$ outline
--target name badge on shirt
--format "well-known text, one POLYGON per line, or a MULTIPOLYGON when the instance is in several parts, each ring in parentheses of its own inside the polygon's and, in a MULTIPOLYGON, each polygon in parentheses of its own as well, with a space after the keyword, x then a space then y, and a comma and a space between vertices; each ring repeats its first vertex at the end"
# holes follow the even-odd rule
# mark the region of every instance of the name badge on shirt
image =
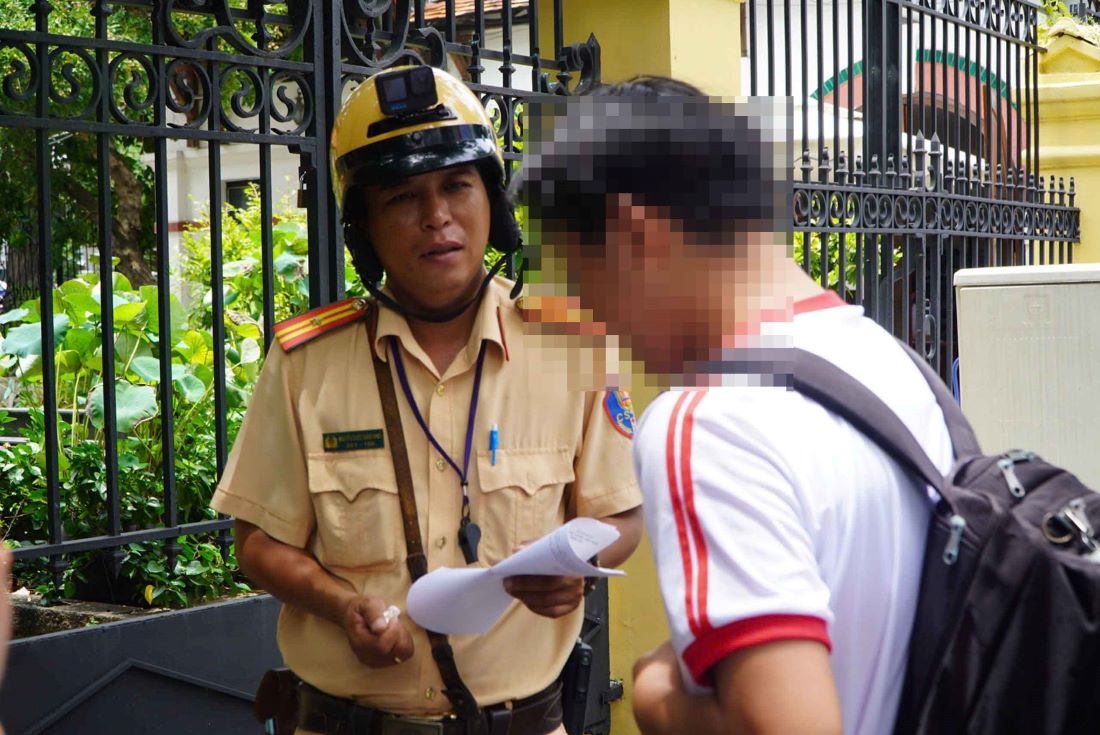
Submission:
POLYGON ((341 452, 368 449, 375 449, 384 448, 384 433, 382 429, 365 430, 328 433, 323 434, 323 447, 325 452, 341 452))

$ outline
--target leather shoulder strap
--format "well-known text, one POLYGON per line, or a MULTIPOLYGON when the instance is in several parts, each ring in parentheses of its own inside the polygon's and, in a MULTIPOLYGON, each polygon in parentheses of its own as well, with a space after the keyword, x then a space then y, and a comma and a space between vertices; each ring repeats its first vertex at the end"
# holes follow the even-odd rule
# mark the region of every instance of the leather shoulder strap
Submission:
POLYGON ((374 339, 371 335, 371 349, 377 385, 385 423, 387 438, 391 451, 398 489, 407 554, 406 563, 413 582, 427 573, 427 561, 423 549, 409 460, 390 367, 378 357, 374 350, 374 339))
MULTIPOLYGON (((423 550, 410 465, 390 365, 381 360, 375 351, 375 319, 368 321, 368 337, 383 414, 396 477, 406 545, 406 563, 413 582, 427 573, 427 560, 423 550)), ((432 654, 445 686, 444 692, 459 715, 468 723, 469 731, 478 732, 484 725, 477 702, 460 675, 447 636, 433 631, 426 631, 432 648, 432 654)))

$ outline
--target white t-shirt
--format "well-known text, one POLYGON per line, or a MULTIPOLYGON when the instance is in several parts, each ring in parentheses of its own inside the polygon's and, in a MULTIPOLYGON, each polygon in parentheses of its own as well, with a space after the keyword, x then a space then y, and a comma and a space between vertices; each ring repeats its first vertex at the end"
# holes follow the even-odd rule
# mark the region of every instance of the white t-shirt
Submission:
MULTIPOLYGON (((796 392, 782 388, 724 387, 663 393, 650 405, 638 425, 633 461, 645 495, 645 512, 672 636, 690 692, 707 691, 711 666, 723 658, 747 646, 786 639, 816 639, 828 646, 843 713, 844 731, 850 735, 879 735, 892 730, 903 680, 933 495, 847 423, 796 392)), ((853 307, 828 294, 796 304, 793 321, 777 326, 798 346, 831 361, 870 388, 901 418, 942 472, 951 469, 952 450, 942 413, 917 367, 888 333, 853 307)))

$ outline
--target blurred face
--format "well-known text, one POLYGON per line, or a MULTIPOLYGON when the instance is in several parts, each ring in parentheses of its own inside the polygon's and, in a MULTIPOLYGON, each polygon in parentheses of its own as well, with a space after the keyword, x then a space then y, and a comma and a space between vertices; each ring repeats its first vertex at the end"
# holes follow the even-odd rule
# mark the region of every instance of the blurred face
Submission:
POLYGON ((609 200, 604 246, 587 247, 574 243, 568 249, 571 277, 577 286, 583 307, 591 309, 595 319, 605 323, 609 332, 623 336, 635 358, 641 358, 650 370, 670 374, 678 372, 685 359, 696 358, 705 341, 704 328, 700 315, 705 311, 709 290, 673 219, 658 208, 630 205, 629 196, 609 200))
MULTIPOLYGON (((575 285, 583 308, 591 309, 596 320, 604 323, 608 333, 621 336, 635 359, 641 359, 650 373, 673 375, 692 373, 701 361, 712 359, 738 327, 737 320, 760 308, 759 283, 772 290, 773 272, 761 270, 760 255, 748 242, 740 240, 716 247, 714 241, 703 245, 698 236, 685 233, 681 222, 662 207, 633 205, 629 195, 609 196, 604 243, 587 248, 575 238, 566 245, 570 277, 575 285)), ((761 238, 765 254, 786 264, 785 250, 776 248, 773 236, 761 238)), ((769 307, 787 303, 783 297, 769 307)))
POLYGON ((366 189, 365 202, 368 219, 367 234, 387 275, 387 284, 399 301, 419 310, 437 312, 449 309, 473 297, 484 275, 483 259, 488 239, 490 220, 489 198, 480 175, 474 165, 462 165, 414 176, 389 186, 371 186, 366 189))

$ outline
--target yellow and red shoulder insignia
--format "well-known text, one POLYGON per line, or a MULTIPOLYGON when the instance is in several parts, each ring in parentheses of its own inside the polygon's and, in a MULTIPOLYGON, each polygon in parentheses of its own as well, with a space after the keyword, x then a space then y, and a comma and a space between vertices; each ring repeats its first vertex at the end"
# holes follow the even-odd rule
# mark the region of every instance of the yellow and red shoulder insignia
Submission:
POLYGON ((580 298, 569 296, 522 296, 517 301, 517 307, 522 319, 541 333, 592 336, 600 336, 608 334, 606 324, 594 321, 589 310, 580 308, 580 298))
POLYGON ((279 323, 275 327, 274 336, 285 352, 289 352, 315 339, 340 327, 363 318, 369 311, 371 302, 366 298, 354 297, 312 310, 279 323))

